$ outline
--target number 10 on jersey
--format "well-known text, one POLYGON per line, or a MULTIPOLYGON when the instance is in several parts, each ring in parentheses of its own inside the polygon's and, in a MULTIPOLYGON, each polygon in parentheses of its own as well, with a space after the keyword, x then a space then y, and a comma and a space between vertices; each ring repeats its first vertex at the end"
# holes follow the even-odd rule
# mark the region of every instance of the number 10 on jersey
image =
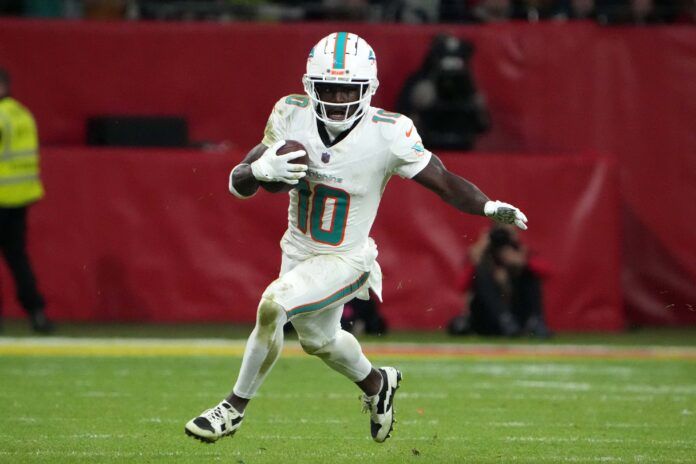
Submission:
POLYGON ((305 235, 308 231, 314 241, 334 246, 340 245, 344 238, 350 203, 350 196, 346 191, 321 184, 316 184, 313 189, 307 181, 302 180, 297 184, 298 200, 298 227, 305 235), (325 213, 332 204, 333 208, 331 212, 330 220, 324 220, 325 213))

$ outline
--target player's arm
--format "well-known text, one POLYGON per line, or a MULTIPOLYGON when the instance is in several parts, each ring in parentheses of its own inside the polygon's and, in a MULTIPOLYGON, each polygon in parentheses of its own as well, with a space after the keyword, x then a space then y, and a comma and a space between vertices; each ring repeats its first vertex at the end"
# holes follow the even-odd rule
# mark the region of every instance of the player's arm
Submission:
POLYGON ((229 178, 229 189, 232 194, 241 198, 247 198, 253 196, 258 190, 260 183, 253 175, 250 164, 260 158, 267 147, 262 144, 258 144, 247 154, 241 162, 231 172, 229 178))
POLYGON ((448 171, 440 159, 433 154, 429 162, 413 179, 417 182, 435 193, 445 201, 461 211, 471 214, 484 215, 484 205, 489 199, 482 191, 472 183, 448 171))
POLYGON ((412 178, 417 182, 435 193, 445 201, 459 210, 471 214, 489 216, 496 221, 509 224, 513 223, 522 229, 526 229, 526 216, 517 208, 511 205, 497 201, 492 201, 475 185, 469 181, 449 171, 438 157, 433 154, 428 164, 417 174, 412 178))
POLYGON ((271 192, 281 191, 283 184, 293 185, 298 183, 300 179, 306 175, 307 166, 302 164, 292 164, 292 160, 305 155, 304 150, 296 151, 281 155, 276 154, 277 150, 286 143, 283 139, 268 147, 263 144, 258 144, 245 156, 241 163, 234 167, 229 175, 229 192, 241 199, 252 197, 260 186, 271 192))

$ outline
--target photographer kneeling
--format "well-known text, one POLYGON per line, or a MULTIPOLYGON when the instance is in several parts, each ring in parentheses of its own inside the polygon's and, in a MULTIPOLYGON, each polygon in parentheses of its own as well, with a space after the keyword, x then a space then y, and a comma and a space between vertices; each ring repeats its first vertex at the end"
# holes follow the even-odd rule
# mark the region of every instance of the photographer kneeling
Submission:
POLYGON ((547 339, 551 334, 544 321, 541 277, 545 266, 537 260, 533 262, 529 259, 528 250, 519 240, 514 230, 504 226, 495 226, 470 250, 469 258, 474 268, 466 283, 469 299, 469 314, 456 317, 451 322, 448 329, 451 334, 463 334, 471 332, 482 335, 493 335, 512 336, 529 335, 547 339))

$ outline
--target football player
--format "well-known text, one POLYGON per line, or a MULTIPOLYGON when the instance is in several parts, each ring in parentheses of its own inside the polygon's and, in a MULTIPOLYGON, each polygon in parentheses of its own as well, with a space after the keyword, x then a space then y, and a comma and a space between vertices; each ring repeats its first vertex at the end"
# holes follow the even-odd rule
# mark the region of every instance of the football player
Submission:
POLYGON ((338 32, 321 39, 309 53, 303 83, 306 94, 285 96, 276 103, 266 126, 263 139, 229 174, 229 191, 241 199, 251 198, 260 187, 275 191, 283 184, 293 186, 289 194, 288 228, 281 241, 282 257, 280 276, 265 289, 258 306, 256 324, 248 340, 237 380, 230 395, 218 404, 187 423, 185 433, 208 443, 233 434, 241 425, 248 402, 252 399, 282 351, 284 322, 291 320, 304 351, 317 357, 355 383, 363 392, 363 410, 370 413, 370 432, 375 441, 383 443, 390 435, 394 421, 394 396, 402 378, 401 372, 393 367, 373 367, 353 335, 340 329, 340 320, 344 303, 355 297, 367 299, 370 287, 381 300, 381 273, 377 260, 377 247, 369 235, 384 188, 393 174, 413 180, 439 195, 445 201, 465 213, 481 215, 526 229, 526 217, 519 209, 507 203, 492 201, 470 182, 448 171, 440 160, 423 146, 417 131, 409 117, 370 106, 370 101, 378 87, 376 55, 366 41, 352 33, 338 32), (287 139, 299 142, 306 149, 277 154, 287 139), (308 155, 308 164, 298 164, 291 161, 308 155))

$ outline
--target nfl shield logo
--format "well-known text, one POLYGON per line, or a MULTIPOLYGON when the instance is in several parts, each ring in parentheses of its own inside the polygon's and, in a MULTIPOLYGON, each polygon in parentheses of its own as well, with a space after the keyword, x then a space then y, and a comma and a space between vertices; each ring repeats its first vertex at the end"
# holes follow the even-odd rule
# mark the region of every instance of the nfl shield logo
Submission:
POLYGON ((331 154, 328 152, 323 152, 321 156, 321 161, 326 164, 327 163, 331 160, 330 159, 331 154))

